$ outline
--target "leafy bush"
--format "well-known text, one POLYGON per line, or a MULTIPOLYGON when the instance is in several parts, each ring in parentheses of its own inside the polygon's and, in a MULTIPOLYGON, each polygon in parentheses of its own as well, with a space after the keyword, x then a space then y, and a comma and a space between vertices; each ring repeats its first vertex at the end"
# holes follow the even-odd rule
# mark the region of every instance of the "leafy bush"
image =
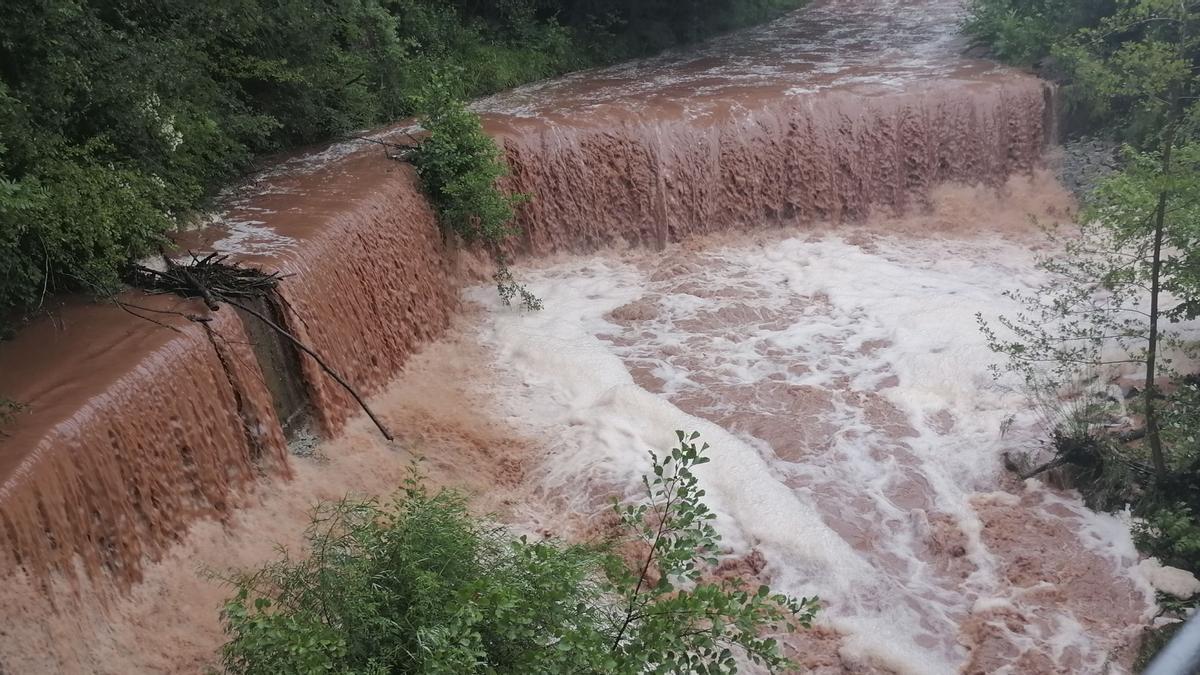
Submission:
POLYGON ((1171 459, 1173 468, 1178 471, 1190 471, 1200 473, 1200 376, 1193 375, 1182 379, 1178 387, 1167 399, 1162 411, 1162 432, 1165 440, 1173 450, 1171 459))
POLYGON ((498 147, 483 130, 479 116, 467 109, 466 104, 455 96, 451 81, 437 76, 423 90, 416 104, 421 113, 420 122, 429 134, 414 151, 411 157, 441 224, 468 244, 481 243, 487 247, 499 267, 494 277, 503 304, 509 305, 518 294, 524 306, 531 311, 541 309, 541 301, 513 278, 503 251, 505 240, 518 232, 512 225, 515 206, 528 198, 522 194, 506 194, 497 183, 508 171, 498 147))
POLYGON ((1116 9, 1113 0, 1083 1, 1077 0, 972 0, 963 30, 975 40, 989 47, 996 57, 1006 62, 1021 65, 1030 65, 1051 54, 1053 47, 1081 27, 1093 25, 1102 17, 1109 15, 1116 9))
POLYGON ((1200 574, 1200 377, 1193 376, 1184 380, 1165 400, 1162 409, 1162 432, 1172 479, 1148 493, 1139 506, 1144 522, 1135 528, 1135 535, 1140 548, 1148 554, 1158 557, 1164 562, 1200 574))
POLYGON ((516 232, 510 225, 514 215, 513 207, 526 199, 521 195, 507 195, 498 188, 497 181, 508 173, 499 149, 483 129, 479 117, 468 109, 463 101, 456 97, 448 80, 437 77, 425 87, 416 101, 420 122, 429 135, 417 148, 411 158, 443 226, 455 233, 468 243, 498 244, 516 232))
POLYGON ((1047 55, 1049 46, 1064 27, 1047 15, 1039 8, 1024 12, 1017 10, 1009 0, 975 0, 971 6, 971 12, 965 26, 965 31, 979 42, 987 45, 995 56, 1005 62, 1022 65, 1029 65, 1047 55))
POLYGON ((1144 520, 1135 526, 1134 531, 1135 538, 1140 550, 1149 555, 1157 557, 1166 564, 1193 571, 1200 571, 1200 520, 1190 506, 1182 502, 1169 506, 1159 507, 1144 515, 1144 520))
POLYGON ((107 291, 118 285, 118 271, 124 262, 163 241, 161 234, 169 224, 168 216, 158 207, 161 182, 133 169, 99 161, 93 148, 65 150, 62 156, 42 163, 37 172, 18 183, 6 182, 0 190, 6 198, 0 202, 0 307, 37 302, 44 293, 73 288, 107 291), (59 270, 59 274, 51 278, 46 271, 59 270))
POLYGON ((310 557, 282 560, 236 578, 237 594, 224 608, 223 619, 230 638, 224 649, 224 665, 230 673, 533 673, 736 672, 735 650, 773 669, 792 667, 766 632, 809 625, 818 606, 815 598, 799 600, 711 575, 719 542, 692 469, 707 460, 695 437, 679 432, 679 444, 666 458, 654 457, 654 475, 645 480, 648 503, 615 507, 627 534, 641 547, 634 563, 618 555, 615 546, 582 546, 512 537, 506 530, 469 515, 462 495, 446 491, 431 494, 413 477, 393 503, 346 500, 320 508, 308 533, 310 557))

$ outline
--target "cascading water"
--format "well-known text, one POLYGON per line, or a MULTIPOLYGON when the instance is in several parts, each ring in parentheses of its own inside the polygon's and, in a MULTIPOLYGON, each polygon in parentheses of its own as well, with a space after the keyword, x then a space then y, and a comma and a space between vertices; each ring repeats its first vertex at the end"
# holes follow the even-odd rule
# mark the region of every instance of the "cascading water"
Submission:
MULTIPOLYGON (((385 492, 399 483, 408 454, 424 454, 443 481, 467 480, 517 526, 574 536, 600 529, 596 516, 646 468, 645 450, 669 446, 674 429, 696 429, 715 449, 704 480, 728 547, 723 566, 826 601, 821 625, 789 644, 817 672, 1119 672, 1153 601, 1124 526, 1043 485, 1020 485, 1000 469, 1001 452, 1032 448, 1040 431, 1021 394, 991 380, 973 314, 1010 310, 1000 291, 1036 278, 1023 213, 1061 214, 1070 207, 1055 195, 1053 211, 1029 206, 1054 189, 1015 188, 1009 176, 1032 172, 1054 130, 1053 90, 1034 77, 961 56, 955 0, 823 0, 768 27, 730 35, 702 48, 525 87, 476 104, 514 169, 508 185, 533 196, 518 218, 526 234, 515 245, 548 309, 528 315, 497 307, 493 289, 472 289, 453 338, 412 357, 446 330, 456 305, 456 274, 415 176, 373 147, 345 143, 286 162, 229 197, 225 211, 189 245, 294 274, 281 288, 287 326, 366 393, 403 442, 386 447, 356 423, 318 459, 283 460, 282 431, 239 317, 219 312, 209 329, 181 321, 179 334, 107 308, 70 309, 0 349, 4 391, 31 405, 0 442, 0 552, 9 625, 0 625, 0 671, 193 672, 213 662, 221 587, 196 575, 195 566, 253 565, 273 556, 272 537, 295 543, 310 502, 352 491, 385 492), (975 185, 962 212, 945 213, 947 182, 975 185), (43 591, 64 602, 62 578, 76 591, 73 611, 45 612, 43 591), (97 600, 106 577, 118 581, 119 597, 97 600), (159 602, 175 609, 167 630, 157 622, 159 602), (271 473, 295 474, 291 483, 255 480, 271 473), (69 574, 76 565, 91 574, 85 584, 69 574), (642 244, 642 252, 594 251, 642 244)), ((300 378, 319 427, 335 435, 355 412, 351 400, 304 357, 300 378)))
MULTIPOLYGON (((228 515, 235 493, 264 473, 287 473, 283 433, 263 377, 280 377, 280 373, 261 373, 238 317, 229 310, 213 313, 207 330, 182 318, 184 314, 205 314, 203 307, 128 297, 128 312, 106 304, 64 307, 0 348, 3 391, 28 406, 0 439, 0 570, 70 571, 77 557, 90 574, 102 570, 121 585, 139 579, 145 557, 156 557, 199 517, 228 515)), ((202 246, 236 254, 240 260, 297 275, 280 286, 289 328, 367 394, 378 390, 394 376, 414 350, 444 331, 453 302, 447 262, 433 215, 407 169, 398 178, 388 161, 374 155, 340 157, 336 171, 327 171, 321 157, 294 162, 289 171, 252 184, 253 197, 234 200, 202 246)), ((309 358, 301 360, 305 390, 317 423, 334 434, 357 409, 350 397, 309 358)))
POLYGON ((695 234, 763 224, 853 220, 865 216, 872 207, 924 207, 929 189, 942 182, 1001 184, 1010 173, 1032 169, 1053 129, 1052 90, 1037 78, 960 57, 955 2, 827 0, 764 29, 730 35, 697 52, 672 55, 520 89, 478 103, 491 131, 503 140, 514 173, 510 187, 533 196, 519 219, 529 251, 585 250, 620 241, 659 245, 695 234))
MULTIPOLYGON (((284 439, 260 373, 237 316, 219 314, 203 326, 172 318, 172 329, 147 322, 112 323, 109 307, 79 307, 65 319, 70 327, 44 322, 25 332, 0 355, 0 371, 26 387, 7 389, 31 404, 29 418, 3 439, 4 482, 0 486, 0 569, 45 575, 78 565, 91 577, 123 584, 138 580, 145 557, 157 557, 199 517, 226 517, 233 506, 233 490, 266 471, 286 471, 284 439), (79 406, 78 394, 99 382, 104 390, 79 406), (64 339, 63 332, 72 337, 86 335, 88 340, 64 339)), ((200 307, 175 307, 197 313, 200 307)), ((159 302, 160 311, 173 305, 159 302)))

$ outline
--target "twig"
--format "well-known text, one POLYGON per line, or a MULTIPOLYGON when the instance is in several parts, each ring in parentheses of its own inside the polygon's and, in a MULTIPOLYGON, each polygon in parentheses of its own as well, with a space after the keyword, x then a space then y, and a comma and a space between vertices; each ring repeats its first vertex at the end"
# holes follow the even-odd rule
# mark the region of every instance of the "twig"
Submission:
POLYGON ((388 154, 387 157, 397 161, 408 161, 409 157, 416 149, 415 145, 419 144, 419 141, 408 132, 404 132, 407 137, 412 141, 414 145, 408 145, 362 136, 350 136, 349 139, 362 141, 379 145, 387 149, 395 151, 396 155, 388 154))
POLYGON ((1019 478, 1022 480, 1026 480, 1058 467, 1066 463, 1067 460, 1061 457, 1057 457, 1031 471, 1019 473, 1019 478))
POLYGON ((132 310, 133 307, 141 311, 147 311, 165 314, 176 314, 180 316, 186 316, 181 313, 175 312, 169 312, 161 310, 156 310, 126 303, 118 299, 114 295, 111 299, 114 304, 127 313, 140 319, 148 321, 154 324, 178 333, 183 332, 178 328, 159 321, 151 317, 145 316, 132 310))
POLYGON ((211 311, 219 311, 219 306, 210 292, 195 276, 187 267, 179 267, 188 283, 200 293, 206 305, 211 311))
POLYGON ((308 330, 309 326, 303 315, 299 313, 285 296, 283 293, 276 293, 272 298, 278 302, 282 308, 282 309, 298 319, 303 327, 308 330))

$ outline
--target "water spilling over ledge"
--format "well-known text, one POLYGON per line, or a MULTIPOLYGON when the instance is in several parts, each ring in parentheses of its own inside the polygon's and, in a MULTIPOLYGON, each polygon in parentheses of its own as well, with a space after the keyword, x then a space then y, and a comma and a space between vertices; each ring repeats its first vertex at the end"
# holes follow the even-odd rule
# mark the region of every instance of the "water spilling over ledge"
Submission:
POLYGON ((534 197, 519 217, 528 251, 586 250, 621 241, 659 246, 694 234, 763 225, 855 220, 880 207, 899 209, 926 207, 930 188, 944 182, 1000 184, 1012 173, 1032 170, 1056 131, 1053 87, 1036 78, 958 55, 963 47, 955 28, 960 15, 956 3, 830 0, 764 28, 728 36, 701 49, 525 87, 477 103, 492 132, 502 140, 513 170, 512 187, 534 197))
POLYGON ((78 558, 86 571, 124 582, 136 579, 144 557, 154 555, 198 518, 224 515, 231 506, 232 491, 264 471, 286 471, 283 434, 238 318, 225 312, 206 325, 174 320, 174 331, 146 322, 112 322, 109 308, 79 306, 65 313, 62 327, 46 321, 31 328, 0 354, 0 370, 44 389, 17 389, 12 393, 29 401, 30 413, 4 440, 3 465, 6 480, 0 490, 0 554, 8 572, 19 566, 36 575, 64 568, 78 558), (20 359, 26 353, 40 353, 54 358, 20 359))
MULTIPOLYGON (((768 27, 724 38, 705 48, 525 87, 478 103, 488 129, 502 144, 512 169, 509 186, 534 196, 518 217, 525 234, 513 247, 528 259, 562 251, 587 252, 618 243, 657 247, 699 236, 778 225, 855 221, 877 211, 914 212, 930 206, 934 189, 947 182, 1001 186, 1011 174, 1031 172, 1054 133, 1053 91, 1034 77, 959 57, 955 4, 938 0, 829 0, 768 27)), ((128 586, 199 518, 226 518, 258 478, 288 475, 282 423, 295 407, 279 404, 287 358, 298 359, 297 390, 318 426, 332 436, 357 412, 351 400, 308 358, 283 355, 280 365, 246 343, 258 341, 253 326, 231 310, 216 312, 209 328, 179 320, 174 332, 107 306, 70 306, 0 348, 0 391, 28 405, 0 443, 0 566, 37 577, 76 569, 128 586)), ((211 228, 184 237, 187 247, 233 253, 246 263, 295 274, 283 284, 282 322, 366 393, 377 393, 403 369, 413 354, 442 334, 459 304, 456 261, 445 245, 413 172, 365 143, 345 143, 293 158, 231 192, 211 228)), ((786 461, 800 464, 817 439, 774 423, 787 414, 818 417, 833 408, 828 394, 795 397, 779 415, 738 417, 728 402, 654 382, 646 361, 670 362, 676 355, 633 330, 662 311, 620 306, 610 353, 657 402, 771 445, 786 461)), ((915 458, 887 498, 926 514, 914 527, 945 534, 945 547, 967 546, 945 523, 960 512, 938 512, 925 492, 915 458)), ((960 605, 935 603, 911 649, 928 649, 942 666, 960 656, 957 632, 939 629, 965 619, 960 605)), ((888 532, 854 533, 871 514, 868 506, 850 499, 845 521, 826 525, 810 513, 812 529, 858 553, 888 532)), ((797 318, 789 305, 776 316, 748 310, 713 314, 713 326, 731 331, 797 318)), ((999 605, 980 610, 978 661, 1001 649, 985 638, 999 605)), ((605 288, 620 293, 644 286, 663 296, 681 294, 650 274, 628 287, 614 281, 605 288)), ((949 570, 927 572, 935 599, 952 593, 949 570)), ((874 625, 843 617, 842 630, 862 633, 874 625)), ((678 327, 696 340, 717 340, 696 325, 678 327)), ((897 418, 894 433, 907 439, 914 425, 897 418)), ((719 380, 697 364, 674 365, 719 380)), ((980 504, 983 517, 1006 506, 980 504)), ((887 345, 859 345, 869 355, 887 345)), ((817 489, 797 482, 777 489, 817 489)), ((919 431, 935 434, 936 418, 919 431)), ((848 254, 831 244, 826 254, 848 254)))
MULTIPOLYGON (((172 316, 140 311, 150 321, 109 305, 70 306, 43 319, 0 350, 4 391, 27 406, 1 438, 0 552, 6 568, 42 573, 72 569, 78 557, 88 572, 127 583, 138 579, 141 565, 170 546, 195 518, 228 514, 236 492, 261 474, 286 473, 284 434, 271 390, 288 375, 284 364, 260 362, 244 331, 269 335, 228 308, 211 314, 209 328, 172 316)), ((439 335, 447 322, 454 292, 436 223, 410 171, 372 154, 359 154, 316 171, 279 176, 228 212, 231 219, 246 211, 271 219, 269 227, 244 230, 246 222, 202 234, 221 239, 214 246, 238 253, 243 261, 295 274, 280 291, 288 309, 281 318, 290 330, 365 392, 378 391, 420 345, 439 335)), ((318 425, 334 435, 356 409, 350 397, 305 356, 299 366, 302 392, 318 425)), ((205 308, 130 297, 132 305, 207 315, 205 308)))

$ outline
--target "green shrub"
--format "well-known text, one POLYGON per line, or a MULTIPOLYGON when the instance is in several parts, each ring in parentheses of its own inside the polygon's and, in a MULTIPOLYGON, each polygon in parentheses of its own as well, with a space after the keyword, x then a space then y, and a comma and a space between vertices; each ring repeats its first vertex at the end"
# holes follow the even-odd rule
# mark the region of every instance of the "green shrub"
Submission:
POLYGON ((967 19, 964 25, 964 31, 976 41, 987 46, 998 59, 1018 65, 1030 65, 1051 54, 1055 46, 1082 27, 1094 25, 1103 17, 1115 12, 1116 4, 1111 0, 971 0, 967 19))
POLYGON ((1143 521, 1137 524, 1133 530, 1140 551, 1159 558, 1163 563, 1200 573, 1200 523, 1191 507, 1183 503, 1178 503, 1173 505, 1156 508, 1143 515, 1143 521))
POLYGON ((494 277, 501 300, 507 307, 517 295, 526 309, 533 311, 543 308, 540 299, 514 280, 503 249, 507 238, 519 232, 513 225, 514 207, 527 199, 525 194, 506 194, 497 183, 508 171, 500 150, 483 129, 479 116, 468 109, 455 93, 457 81, 438 76, 430 81, 416 99, 416 107, 421 111, 420 122, 429 134, 412 153, 411 158, 443 228, 456 235, 468 244, 482 244, 492 255, 498 267, 494 277))
POLYGON ((646 478, 647 504, 617 506, 626 534, 642 544, 633 563, 617 555, 614 546, 583 546, 513 537, 504 529, 470 515, 462 495, 446 491, 431 494, 412 478, 394 502, 344 501, 320 508, 308 533, 311 555, 298 559, 286 557, 259 570, 236 577, 237 593, 224 609, 223 621, 230 638, 223 651, 227 672, 248 674, 321 673, 531 673, 736 672, 734 649, 773 669, 792 667, 768 632, 811 623, 817 599, 796 600, 761 587, 748 590, 741 581, 710 578, 718 540, 691 469, 707 460, 692 436, 679 433, 680 445, 654 463, 654 476, 646 478))
POLYGON ((1012 7, 1011 3, 992 0, 976 0, 972 6, 972 12, 966 26, 966 32, 981 42, 986 43, 998 58, 1009 63, 1028 65, 1047 55, 1049 46, 1062 28, 1050 17, 1039 11, 1023 13, 1012 7))
POLYGON ((0 181, 0 309, 37 303, 45 293, 79 288, 104 292, 113 290, 119 283, 118 271, 128 259, 143 254, 159 242, 171 223, 159 201, 160 182, 136 170, 100 161, 94 148, 65 150, 58 158, 41 162, 36 173, 18 182, 0 181))
POLYGON ((1185 380, 1166 399, 1162 408, 1162 432, 1172 479, 1148 491, 1137 510, 1145 520, 1135 528, 1135 536, 1140 548, 1146 553, 1160 558, 1163 562, 1200 574, 1200 457, 1200 379, 1194 376, 1185 380))
POLYGON ((1200 573, 1200 519, 1196 518, 1194 510, 1185 503, 1178 503, 1152 509, 1142 515, 1142 520, 1134 526, 1134 539, 1140 551, 1158 558, 1165 565, 1182 568, 1195 573, 1200 573))
POLYGON ((483 129, 479 116, 467 109, 465 104, 455 93, 450 79, 438 77, 431 81, 416 99, 416 107, 420 112, 420 123, 429 134, 416 149, 411 158, 443 226, 458 235, 467 243, 499 244, 517 231, 511 227, 515 206, 526 198, 520 195, 505 195, 496 182, 508 173, 500 150, 483 129))

